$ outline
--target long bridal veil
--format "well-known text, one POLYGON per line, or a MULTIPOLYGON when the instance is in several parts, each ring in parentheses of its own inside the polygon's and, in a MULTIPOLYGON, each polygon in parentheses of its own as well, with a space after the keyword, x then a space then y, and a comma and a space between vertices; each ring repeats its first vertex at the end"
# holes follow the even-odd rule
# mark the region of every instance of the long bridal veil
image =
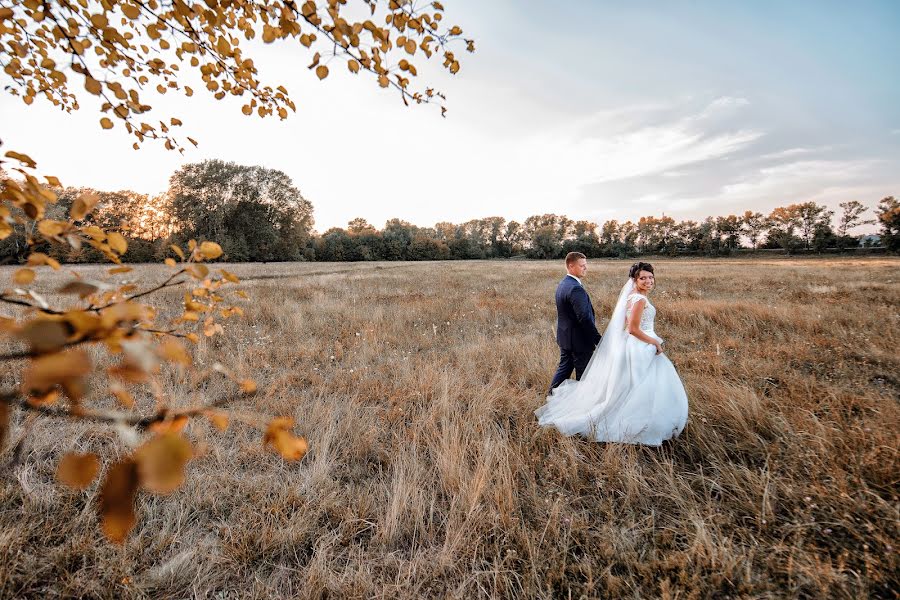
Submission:
POLYGON ((620 293, 616 304, 601 341, 594 353, 580 381, 567 380, 552 391, 545 404, 535 411, 539 424, 555 426, 564 435, 582 434, 594 437, 595 430, 604 416, 614 414, 626 399, 633 382, 626 358, 626 343, 629 335, 625 328, 625 320, 628 298, 634 287, 634 281, 629 277, 620 293))

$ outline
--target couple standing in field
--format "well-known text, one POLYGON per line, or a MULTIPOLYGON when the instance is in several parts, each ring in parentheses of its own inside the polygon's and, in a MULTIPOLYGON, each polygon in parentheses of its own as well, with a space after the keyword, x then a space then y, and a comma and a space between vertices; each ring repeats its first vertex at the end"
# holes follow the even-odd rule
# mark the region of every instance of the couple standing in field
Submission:
POLYGON ((590 299, 581 281, 587 271, 587 260, 584 254, 573 252, 566 256, 567 274, 556 289, 557 321, 557 341, 560 348, 560 363, 552 381, 546 403, 534 412, 542 426, 553 426, 567 436, 579 434, 597 441, 630 443, 656 446, 680 433, 687 423, 688 400, 682 383, 673 365, 663 353, 663 340, 654 332, 655 308, 647 298, 655 284, 654 268, 649 263, 639 262, 632 265, 603 336, 598 332, 590 299), (568 379, 574 369, 575 380, 568 379))

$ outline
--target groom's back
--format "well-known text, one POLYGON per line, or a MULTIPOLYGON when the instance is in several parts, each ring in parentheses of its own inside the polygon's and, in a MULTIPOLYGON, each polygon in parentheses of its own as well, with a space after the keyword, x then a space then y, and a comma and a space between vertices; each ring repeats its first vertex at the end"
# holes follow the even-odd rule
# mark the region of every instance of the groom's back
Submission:
POLYGON ((566 276, 557 286, 555 297, 557 310, 557 341, 561 349, 571 350, 575 349, 573 337, 578 326, 577 318, 571 300, 571 295, 573 288, 579 284, 572 277, 566 276))

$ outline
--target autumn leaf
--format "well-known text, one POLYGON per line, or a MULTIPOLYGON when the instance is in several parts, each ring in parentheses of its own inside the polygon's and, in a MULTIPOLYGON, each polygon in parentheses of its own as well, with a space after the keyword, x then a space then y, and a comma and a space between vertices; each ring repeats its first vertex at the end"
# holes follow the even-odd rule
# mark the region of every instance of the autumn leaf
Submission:
POLYGON ((90 213, 100 200, 100 196, 93 193, 85 193, 76 198, 70 210, 70 219, 74 221, 81 221, 89 213, 90 213))
POLYGON ((40 318, 26 323, 19 334, 29 345, 32 352, 37 353, 43 353, 58 349, 66 343, 68 335, 65 325, 59 321, 40 318))
MULTIPOLYGON (((222 255, 223 251, 220 245, 214 242, 208 241, 203 241, 199 247, 199 252, 205 259, 210 260, 216 259, 222 255)), ((206 274, 202 275, 205 277, 206 274)))
POLYGON ((182 432, 189 421, 188 417, 184 415, 177 415, 152 423, 148 428, 149 431, 159 434, 172 433, 178 433, 182 432))
POLYGON ((99 461, 96 455, 91 453, 83 454, 70 453, 65 455, 59 463, 56 476, 59 481, 68 486, 74 489, 84 489, 93 481, 99 470, 99 461))
POLYGON ((285 417, 279 417, 271 421, 268 426, 264 438, 264 443, 270 446, 283 457, 287 460, 299 460, 305 455, 308 449, 308 445, 305 438, 294 436, 289 430, 293 425, 293 420, 285 417))
POLYGON ((329 70, 327 66, 323 65, 316 66, 316 73, 317 77, 321 80, 325 79, 329 75, 329 70))
POLYGON ((107 538, 114 543, 122 543, 136 521, 134 510, 134 501, 139 485, 138 465, 135 461, 129 458, 112 466, 107 474, 100 491, 99 500, 99 510, 102 522, 102 529, 107 538))
POLYGON ((135 451, 134 457, 137 464, 142 486, 152 492, 162 494, 170 493, 179 487, 184 481, 184 468, 193 455, 190 443, 177 433, 169 432, 157 436, 144 444, 135 451))
POLYGON ((107 237, 107 242, 112 249, 112 250, 121 255, 127 252, 128 244, 125 238, 120 234, 116 232, 110 232, 107 237))
POLYGON ((15 160, 21 163, 30 168, 36 168, 36 163, 30 156, 20 153, 13 151, 9 151, 5 153, 5 157, 15 160))
POLYGON ((227 414, 219 411, 207 411, 205 414, 211 423, 220 431, 226 431, 229 424, 229 419, 227 414))
POLYGON ((32 269, 26 268, 22 268, 15 271, 13 276, 13 280, 16 284, 21 285, 27 285, 31 283, 35 278, 36 274, 32 269))
POLYGON ((191 358, 184 346, 176 340, 170 338, 161 344, 157 349, 159 356, 167 361, 181 364, 187 366, 191 364, 191 358))
POLYGON ((93 294, 99 290, 98 286, 94 284, 80 280, 74 280, 67 283, 58 290, 59 293, 64 294, 78 295, 82 299, 93 294))
POLYGON ((224 279, 230 282, 235 283, 240 283, 240 279, 234 274, 230 272, 223 269, 218 270, 222 275, 224 279))
POLYGON ((35 358, 29 365, 25 372, 23 386, 24 391, 30 395, 37 395, 49 392, 55 386, 60 385, 71 400, 76 401, 80 399, 83 394, 83 379, 91 372, 91 362, 86 351, 80 349, 67 352, 51 354, 35 358))
POLYGON ((39 266, 46 265, 55 270, 60 270, 60 263, 56 260, 43 253, 35 252, 30 254, 27 260, 27 264, 30 266, 39 266))
POLYGON ((257 390, 257 385, 253 380, 249 379, 245 379, 240 382, 240 387, 242 392, 247 395, 254 394, 257 390))

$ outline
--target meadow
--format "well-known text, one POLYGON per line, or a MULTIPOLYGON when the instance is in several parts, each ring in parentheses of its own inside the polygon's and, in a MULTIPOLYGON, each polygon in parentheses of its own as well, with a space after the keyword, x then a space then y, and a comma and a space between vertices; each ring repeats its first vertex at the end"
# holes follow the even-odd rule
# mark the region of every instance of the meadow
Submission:
MULTIPOLYGON (((556 364, 554 289, 564 270, 561 262, 519 261, 232 265, 250 296, 242 319, 227 321, 224 334, 200 341, 195 360, 206 366, 220 360, 260 386, 256 396, 229 404, 235 411, 292 416, 311 447, 304 459, 292 464, 263 448, 258 432, 234 424, 223 434, 201 420, 187 426, 198 449, 184 485, 170 496, 139 496, 137 525, 121 548, 102 539, 95 508, 97 485, 76 493, 53 480, 57 462, 66 451, 97 451, 108 463, 125 450, 117 433, 95 424, 36 420, 14 466, 8 448, 0 457, 0 597, 169 598, 897 598, 898 588, 900 400, 900 259, 657 260, 657 329, 689 392, 690 418, 682 437, 659 448, 598 444, 537 428, 534 418, 556 364)), ((631 262, 591 260, 585 282, 603 326, 631 262)), ((227 393, 226 382, 214 377, 193 385, 172 372, 164 383, 175 405, 214 400, 227 393)), ((38 279, 50 291, 67 278, 64 271, 38 279)), ((139 266, 149 280, 164 279, 164 266, 139 266)), ((16 378, 9 372, 0 374, 0 386, 8 388, 16 378)), ((99 274, 107 267, 78 266, 79 273, 99 274)), ((8 282, 13 268, 2 267, 0 280, 8 282)), ((168 291, 176 306, 181 293, 168 291)))

